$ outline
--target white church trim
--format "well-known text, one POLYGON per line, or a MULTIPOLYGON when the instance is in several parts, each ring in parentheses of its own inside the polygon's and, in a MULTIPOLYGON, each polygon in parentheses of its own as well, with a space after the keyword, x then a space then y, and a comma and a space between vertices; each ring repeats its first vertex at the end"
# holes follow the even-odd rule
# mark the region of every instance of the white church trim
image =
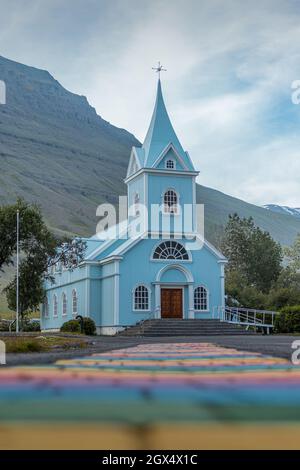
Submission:
POLYGON ((172 150, 173 151, 176 158, 180 164, 183 170, 188 170, 187 166, 186 165, 174 146, 171 142, 170 142, 161 153, 155 162, 153 163, 152 168, 157 168, 157 167, 161 162, 170 150, 172 150))

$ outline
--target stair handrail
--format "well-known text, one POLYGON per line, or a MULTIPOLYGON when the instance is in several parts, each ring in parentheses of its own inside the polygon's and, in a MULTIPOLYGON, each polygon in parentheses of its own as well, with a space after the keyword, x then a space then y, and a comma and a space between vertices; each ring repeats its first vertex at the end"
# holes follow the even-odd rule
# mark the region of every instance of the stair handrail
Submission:
POLYGON ((149 311, 147 318, 143 319, 141 323, 141 336, 144 336, 145 328, 145 323, 150 320, 155 319, 156 315, 155 317, 155 313, 156 312, 152 311, 150 313, 149 311))
POLYGON ((258 326, 267 328, 274 328, 274 323, 276 315, 279 315, 279 312, 264 310, 255 309, 242 307, 230 307, 226 306, 221 308, 219 315, 220 320, 231 323, 242 324, 252 326, 258 326), (272 320, 266 320, 268 315, 272 320), (260 319, 258 315, 262 317, 260 319))
POLYGON ((249 320, 249 310, 244 311, 246 312, 241 311, 237 308, 236 307, 230 308, 225 307, 225 321, 227 321, 231 323, 244 323, 248 324, 250 323, 257 324, 257 323, 261 325, 263 322, 261 319, 256 317, 256 315, 257 311, 252 312, 254 313, 253 321, 251 321, 251 316, 249 320), (229 320, 228 318, 229 315, 229 320))

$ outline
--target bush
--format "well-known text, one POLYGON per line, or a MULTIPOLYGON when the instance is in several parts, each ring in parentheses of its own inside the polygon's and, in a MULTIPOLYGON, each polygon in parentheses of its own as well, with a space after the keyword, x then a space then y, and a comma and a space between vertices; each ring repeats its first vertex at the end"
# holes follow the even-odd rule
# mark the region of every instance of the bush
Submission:
POLYGON ((80 322, 77 320, 70 320, 66 322, 61 326, 60 331, 63 332, 80 333, 81 331, 80 326, 80 322))
POLYGON ((9 353, 23 353, 40 352, 44 350, 44 348, 42 344, 36 339, 30 339, 22 337, 18 337, 20 338, 9 338, 5 339, 6 347, 6 352, 9 353))
POLYGON ((95 335, 96 331, 96 327, 95 322, 90 318, 86 317, 84 318, 83 319, 83 330, 86 335, 95 335))
MULTIPOLYGON (((7 332, 9 331, 9 327, 10 323, 8 320, 0 320, 0 331, 3 332, 7 332)), ((12 332, 14 330, 15 332, 15 328, 13 330, 12 328, 12 332)))
POLYGON ((36 332, 40 331, 40 321, 36 320, 29 320, 25 321, 24 320, 22 327, 22 331, 27 332, 36 332))
POLYGON ((300 301, 300 290, 292 287, 282 287, 280 288, 275 288, 271 290, 268 296, 268 305, 272 307, 272 309, 281 309, 287 306, 298 306, 300 301))
MULTIPOLYGON (((81 325, 79 320, 71 320, 66 322, 61 326, 60 331, 63 332, 81 333, 81 325)), ((83 333, 87 335, 94 335, 96 332, 96 327, 95 322, 91 319, 87 317, 83 317, 83 333)))
POLYGON ((275 317, 275 331, 279 333, 300 333, 300 305, 296 306, 288 306, 281 309, 280 315, 275 317))

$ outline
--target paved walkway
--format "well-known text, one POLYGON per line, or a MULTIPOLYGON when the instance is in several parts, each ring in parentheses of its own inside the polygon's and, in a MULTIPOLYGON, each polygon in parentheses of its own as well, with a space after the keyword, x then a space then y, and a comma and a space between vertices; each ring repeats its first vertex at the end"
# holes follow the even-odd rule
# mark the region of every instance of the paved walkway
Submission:
POLYGON ((90 345, 84 350, 57 351, 41 353, 7 354, 7 361, 8 365, 27 365, 46 364, 53 363, 62 358, 68 359, 74 357, 89 355, 123 348, 136 346, 140 344, 157 343, 205 343, 209 342, 220 346, 261 353, 283 358, 290 359, 293 351, 292 346, 293 341, 300 340, 300 336, 280 335, 258 335, 238 335, 232 336, 228 335, 220 336, 194 336, 172 337, 130 337, 116 336, 112 337, 106 336, 97 336, 93 337, 93 345, 90 345))
POLYGON ((144 344, 76 359, 62 360, 53 365, 45 366, 4 367, 0 369, 0 448, 128 448, 137 449, 208 448, 300 448, 300 369, 285 359, 218 346, 212 343, 174 343, 144 344))

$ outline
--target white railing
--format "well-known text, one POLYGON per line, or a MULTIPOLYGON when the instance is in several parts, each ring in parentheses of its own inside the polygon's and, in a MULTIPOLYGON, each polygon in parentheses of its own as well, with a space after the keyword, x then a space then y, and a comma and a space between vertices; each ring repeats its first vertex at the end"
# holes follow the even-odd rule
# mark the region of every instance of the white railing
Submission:
POLYGON ((247 329, 250 327, 260 328, 266 331, 268 335, 270 329, 274 328, 275 318, 280 313, 273 311, 262 310, 236 307, 218 307, 214 312, 213 316, 225 322, 229 323, 242 325, 247 327, 247 329))

